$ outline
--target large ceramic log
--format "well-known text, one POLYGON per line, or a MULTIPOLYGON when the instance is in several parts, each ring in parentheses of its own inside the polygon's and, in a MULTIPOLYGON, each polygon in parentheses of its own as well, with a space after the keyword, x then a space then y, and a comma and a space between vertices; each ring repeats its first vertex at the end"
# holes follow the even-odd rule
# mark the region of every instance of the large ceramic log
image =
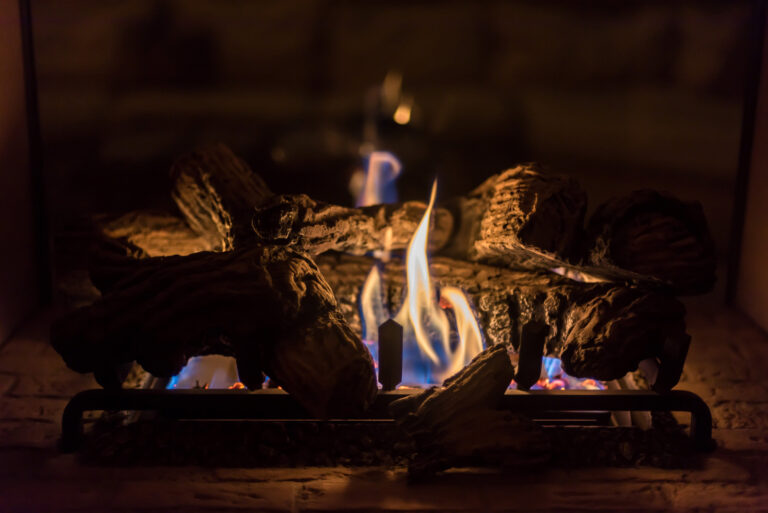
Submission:
POLYGON ((656 380, 654 388, 662 391, 675 385, 679 379, 689 346, 690 337, 687 333, 684 320, 685 310, 681 303, 669 295, 629 288, 615 287, 587 301, 572 306, 567 316, 560 355, 565 372, 575 376, 586 376, 606 380, 616 379, 619 375, 636 370, 639 363, 648 358, 657 359, 662 365, 661 380, 656 380))
POLYGON ((546 268, 556 266, 558 261, 569 261, 575 256, 583 228, 583 222, 587 201, 586 194, 574 179, 541 172, 535 165, 521 165, 491 177, 458 203, 460 218, 455 237, 448 249, 449 255, 474 261, 518 268, 546 268))
POLYGON ((52 331, 52 343, 70 367, 76 371, 110 375, 108 371, 134 359, 155 376, 169 377, 178 373, 190 357, 205 354, 233 355, 237 360, 241 380, 251 388, 260 387, 265 373, 298 399, 308 410, 321 417, 358 412, 366 408, 376 393, 376 381, 371 356, 357 335, 345 321, 339 310, 331 289, 310 257, 285 248, 255 247, 226 253, 205 252, 182 257, 170 257, 133 261, 140 267, 116 284, 113 291, 92 305, 74 312, 57 322, 52 331))
POLYGON ((613 199, 598 207, 588 224, 589 244, 588 262, 593 265, 618 267, 641 274, 651 276, 672 284, 678 294, 696 294, 710 291, 715 284, 715 249, 701 205, 697 202, 684 202, 670 195, 648 190, 634 192, 627 196, 613 199))
POLYGON ((122 253, 133 258, 141 258, 174 255, 186 255, 202 251, 212 251, 220 247, 222 238, 217 234, 194 232, 183 219, 171 213, 156 211, 134 211, 117 217, 96 219, 95 223, 100 243, 105 243, 123 247, 122 253))
POLYGON ((543 460, 549 456, 550 441, 539 427, 526 416, 499 409, 504 394, 514 376, 514 370, 505 346, 497 345, 479 354, 461 371, 444 382, 442 387, 433 387, 420 393, 394 402, 389 408, 400 425, 414 440, 417 450, 409 463, 409 473, 412 478, 419 479, 449 467, 469 463, 492 464, 502 466, 515 466, 543 460))
MULTIPOLYGON (((667 388, 675 385, 680 376, 679 358, 671 355, 686 353, 689 340, 685 334, 684 311, 682 304, 664 289, 649 289, 606 283, 583 283, 549 272, 512 270, 434 256, 430 263, 430 272, 437 286, 455 286, 465 290, 472 304, 488 345, 504 344, 532 362, 520 362, 520 370, 539 368, 541 355, 561 357, 564 365, 573 376, 616 379, 637 368, 639 362, 647 358, 656 358, 673 378, 663 381, 667 388), (601 369, 584 362, 582 357, 589 353, 601 369), (585 350, 593 339, 600 343, 592 353, 585 350)), ((317 257, 318 266, 330 284, 350 325, 359 333, 359 292, 374 262, 371 258, 328 254, 317 257)), ((380 264, 381 279, 390 312, 396 312, 401 305, 405 284, 405 270, 401 260, 395 259, 386 264, 380 264)))
POLYGON ((273 195, 260 176, 253 172, 247 164, 239 158, 226 146, 221 144, 201 148, 178 158, 171 168, 172 197, 191 229, 200 235, 218 239, 216 250, 223 251, 234 249, 238 238, 244 236, 248 237, 253 208, 273 195))
MULTIPOLYGON (((406 248, 425 212, 426 205, 419 202, 352 208, 318 202, 305 195, 287 195, 274 198, 256 211, 253 220, 253 228, 260 242, 271 244, 283 244, 313 254, 320 254, 330 250, 359 255, 383 249, 401 250, 406 248)), ((437 250, 444 246, 453 231, 452 215, 444 209, 436 209, 432 216, 433 222, 430 233, 430 250, 437 250)))

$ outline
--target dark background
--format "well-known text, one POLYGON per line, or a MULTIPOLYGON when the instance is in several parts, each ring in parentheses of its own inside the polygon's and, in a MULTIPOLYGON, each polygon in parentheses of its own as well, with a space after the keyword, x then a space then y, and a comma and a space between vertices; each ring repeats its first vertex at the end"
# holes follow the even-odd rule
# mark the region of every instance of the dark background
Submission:
POLYGON ((185 0, 35 0, 33 10, 48 206, 55 249, 65 246, 87 217, 95 213, 169 207, 167 172, 174 157, 204 142, 225 142, 246 159, 277 192, 305 192, 320 199, 352 205, 348 182, 359 161, 365 93, 393 70, 403 74, 403 90, 415 100, 412 121, 403 128, 381 114, 379 147, 395 151, 405 164, 399 187, 403 199, 426 199, 431 179, 438 176, 442 198, 464 193, 490 175, 522 161, 540 161, 555 171, 579 177, 590 196, 590 208, 611 196, 640 188, 657 188, 702 201, 723 261, 727 252, 742 114, 742 101, 748 53, 749 1, 475 1, 185 0))

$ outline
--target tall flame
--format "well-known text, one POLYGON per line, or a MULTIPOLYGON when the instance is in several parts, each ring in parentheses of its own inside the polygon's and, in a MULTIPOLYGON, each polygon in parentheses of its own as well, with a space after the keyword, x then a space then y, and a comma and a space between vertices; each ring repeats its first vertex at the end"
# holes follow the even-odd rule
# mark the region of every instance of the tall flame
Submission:
POLYGON ((446 354, 450 353, 449 341, 450 327, 447 317, 436 302, 436 295, 434 294, 426 254, 430 221, 436 195, 437 181, 434 181, 428 206, 408 246, 406 260, 406 275, 407 293, 405 301, 395 318, 397 322, 403 326, 406 333, 412 331, 419 348, 423 354, 427 356, 434 365, 440 365, 440 359, 432 345, 432 334, 437 335, 446 354))
MULTIPOLYGON (((412 385, 437 383, 461 369, 478 353, 483 349, 482 335, 469 301, 464 292, 455 287, 444 287, 440 290, 439 301, 429 272, 427 249, 430 223, 438 185, 436 180, 433 185, 428 206, 408 246, 406 257, 406 292, 403 304, 394 318, 404 329, 403 383, 412 385), (453 337, 449 317, 441 307, 441 303, 451 308, 455 318, 455 328, 453 337)), ((382 292, 382 280, 378 267, 374 266, 368 276, 361 292, 361 315, 364 327, 364 338, 375 350, 376 328, 387 319, 382 292)))

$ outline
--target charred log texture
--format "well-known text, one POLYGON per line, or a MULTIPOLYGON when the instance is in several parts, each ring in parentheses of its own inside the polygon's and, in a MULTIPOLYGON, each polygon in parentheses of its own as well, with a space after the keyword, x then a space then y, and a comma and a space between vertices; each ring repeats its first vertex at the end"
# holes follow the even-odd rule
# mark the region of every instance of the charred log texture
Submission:
POLYGON ((254 173, 246 163, 233 154, 228 147, 220 144, 199 149, 177 159, 171 168, 171 177, 173 184, 172 197, 191 229, 199 235, 216 240, 216 250, 223 251, 234 249, 238 238, 249 235, 253 208, 272 196, 271 192, 260 176, 254 173))
POLYGON ((716 264, 714 246, 701 205, 697 202, 683 202, 671 196, 654 191, 645 190, 635 192, 627 196, 611 200, 598 208, 590 220, 588 227, 590 246, 588 257, 589 263, 600 266, 614 266, 657 278, 673 285, 679 294, 697 294, 710 291, 714 285, 716 264))
MULTIPOLYGON (((198 150, 178 159, 172 169, 174 184, 172 195, 187 222, 169 216, 141 212, 127 214, 102 226, 101 235, 124 246, 126 254, 135 257, 172 255, 211 250, 222 251, 254 244, 278 244, 317 255, 330 250, 359 255, 387 248, 394 250, 405 249, 425 210, 425 205, 418 202, 357 208, 350 208, 318 202, 305 195, 273 196, 264 182, 225 146, 219 145, 198 150)), ((454 231, 454 218, 448 209, 435 208, 430 235, 430 250, 436 251, 451 243, 443 252, 449 256, 521 269, 559 269, 571 275, 584 276, 593 281, 652 284, 654 278, 613 265, 576 266, 569 261, 581 229, 586 198, 574 180, 544 175, 531 166, 519 166, 489 179, 454 208, 460 220, 459 228, 454 231)))
POLYGON ((52 331, 52 344, 73 370, 112 376, 110 370, 134 359, 155 376, 169 377, 178 373, 191 356, 216 353, 235 356, 242 381, 251 388, 261 386, 264 372, 293 395, 310 411, 318 416, 343 415, 365 409, 376 393, 376 382, 371 355, 341 315, 331 289, 310 257, 282 248, 259 247, 225 253, 198 253, 190 256, 147 259, 135 263, 141 267, 119 283, 114 291, 92 305, 74 312, 56 323, 52 331))
MULTIPOLYGON (((684 325, 684 309, 680 302, 663 290, 652 290, 607 283, 581 283, 553 273, 504 269, 435 256, 430 262, 430 272, 438 286, 456 286, 466 291, 474 307, 488 345, 504 344, 520 354, 519 370, 525 384, 535 377, 535 369, 540 368, 541 346, 546 355, 561 357, 573 376, 618 379, 629 370, 634 370, 642 359, 656 357, 671 378, 664 383, 666 387, 674 387, 682 370, 674 357, 661 358, 666 354, 684 354, 688 341, 684 325), (579 362, 583 352, 574 350, 591 338, 600 338, 601 343, 591 355, 603 365, 598 377, 593 374, 595 369, 579 362), (622 356, 627 343, 619 334, 625 334, 635 326, 644 334, 630 337, 633 345, 627 356, 622 356), (609 301, 613 308, 605 308, 600 301, 609 301)), ((373 260, 365 257, 329 254, 317 257, 318 266, 332 287, 346 318, 355 331, 360 332, 358 297, 360 289, 373 264, 373 260)), ((396 312, 401 305, 405 286, 405 268, 399 260, 393 260, 379 268, 390 312, 396 312)))
POLYGON ((615 379, 617 374, 623 374, 636 370, 639 363, 647 358, 660 359, 660 368, 679 368, 674 385, 679 377, 689 344, 690 338, 685 329, 683 304, 671 297, 627 288, 614 288, 586 303, 572 306, 568 315, 561 354, 564 370, 571 375, 592 377, 605 380, 615 379), (664 347, 676 347, 672 353, 664 347))
POLYGON ((506 347, 499 345, 488 349, 476 356, 470 364, 443 383, 443 387, 434 387, 412 396, 395 401, 390 408, 400 425, 414 440, 417 450, 409 464, 409 475, 416 479, 427 477, 448 467, 477 462, 502 466, 526 464, 547 459, 550 448, 549 439, 528 417, 499 409, 502 398, 514 376, 514 371, 506 347))
POLYGON ((569 261, 574 254, 583 229, 583 222, 587 201, 585 193, 574 179, 544 174, 532 165, 522 165, 503 172, 488 179, 465 198, 459 201, 460 223, 449 250, 449 255, 474 261, 527 269, 555 267, 557 261, 569 261))
MULTIPOLYGON (((241 233, 240 240, 244 246, 255 244, 278 244, 316 254, 331 250, 360 255, 387 247, 395 251, 405 249, 425 211, 426 205, 419 202, 351 208, 317 202, 304 195, 274 197, 260 208, 255 208, 252 223, 253 234, 241 233), (386 234, 391 228, 391 235, 386 234)), ((112 219, 99 222, 100 235, 124 247, 124 254, 133 257, 184 255, 200 251, 222 250, 223 245, 234 245, 234 239, 221 237, 218 232, 200 234, 194 231, 180 218, 167 214, 137 211, 112 219)), ((431 250, 437 250, 447 242, 452 230, 452 216, 447 210, 438 208, 434 212, 429 244, 431 250)))
MULTIPOLYGON (((104 233, 110 237, 124 239, 131 243, 132 256, 151 256, 188 253, 190 244, 199 243, 198 251, 210 250, 225 251, 254 244, 279 244, 315 254, 330 250, 359 254, 389 248, 393 250, 405 249, 427 207, 420 202, 352 208, 318 202, 305 195, 274 196, 261 178, 225 146, 216 145, 194 151, 177 159, 170 172, 173 183, 172 197, 182 214, 186 223, 167 218, 155 218, 140 214, 129 214, 123 217, 119 226, 111 226, 104 233), (150 235, 153 224, 159 233, 150 235), (164 249, 161 245, 164 239, 168 244, 164 249)), ((453 231, 453 217, 446 209, 435 209, 429 247, 436 251, 444 246, 453 231)))
MULTIPOLYGON (((284 244, 316 255, 331 250, 360 255, 387 247, 394 250, 405 249, 425 212, 426 205, 419 202, 408 202, 401 204, 351 208, 318 202, 305 195, 287 195, 274 198, 261 208, 257 209, 253 218, 253 228, 259 241, 270 244, 284 244)), ((430 233, 430 249, 435 250, 442 248, 450 237, 453 227, 453 216, 445 209, 436 209, 432 217, 433 223, 430 233)))
POLYGON ((135 211, 113 218, 102 218, 96 220, 99 244, 104 243, 115 248, 121 247, 124 255, 134 258, 141 258, 174 255, 186 255, 202 251, 212 251, 220 247, 221 239, 218 234, 194 232, 183 219, 170 213, 147 211, 135 211))

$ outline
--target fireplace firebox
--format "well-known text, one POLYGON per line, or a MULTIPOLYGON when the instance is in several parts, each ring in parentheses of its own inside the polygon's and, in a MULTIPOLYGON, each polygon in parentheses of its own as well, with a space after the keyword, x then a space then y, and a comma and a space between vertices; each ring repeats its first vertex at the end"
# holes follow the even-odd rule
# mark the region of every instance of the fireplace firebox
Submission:
POLYGON ((609 6, 604 2, 552 3, 547 9, 524 2, 380 3, 364 6, 342 0, 266 6, 140 1, 132 14, 113 6, 79 19, 104 49, 83 54, 82 69, 61 67, 58 40, 95 48, 58 21, 72 14, 45 1, 37 8, 38 68, 47 167, 38 192, 49 213, 55 298, 66 306, 51 329, 51 344, 71 370, 94 376, 101 388, 75 394, 63 412, 60 449, 75 452, 114 423, 124 426, 218 426, 224 421, 311 431, 338 425, 396 440, 413 477, 423 478, 453 467, 550 459, 590 429, 615 441, 610 453, 641 432, 652 432, 703 453, 715 449, 711 410, 697 394, 677 389, 692 341, 686 326, 686 307, 702 296, 722 295, 717 277, 727 256, 732 300, 739 260, 726 250, 729 236, 739 245, 745 211, 723 208, 725 183, 743 200, 752 141, 732 137, 746 103, 745 127, 757 112, 757 80, 764 13, 763 2, 737 2, 725 8, 692 1, 679 11, 663 3, 609 6), (689 438, 680 443, 681 423, 670 412, 690 413, 689 438), (705 35, 723 15, 731 21, 717 30, 717 46, 705 35), (249 19, 273 46, 252 43, 249 19), (590 34, 571 30, 574 16, 596 29, 590 34), (702 47, 718 47, 713 63, 700 60, 702 47), (103 15, 115 21, 114 31, 95 30, 103 15), (579 52, 555 41, 582 41, 579 52), (106 412, 93 423, 89 411, 106 412), (532 37, 537 25, 547 37, 532 37))

